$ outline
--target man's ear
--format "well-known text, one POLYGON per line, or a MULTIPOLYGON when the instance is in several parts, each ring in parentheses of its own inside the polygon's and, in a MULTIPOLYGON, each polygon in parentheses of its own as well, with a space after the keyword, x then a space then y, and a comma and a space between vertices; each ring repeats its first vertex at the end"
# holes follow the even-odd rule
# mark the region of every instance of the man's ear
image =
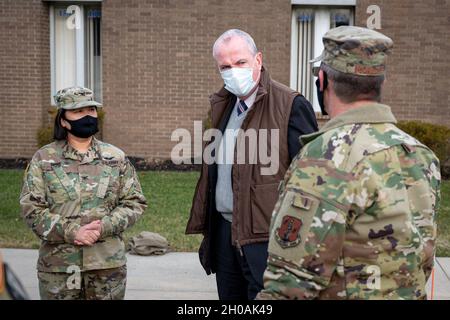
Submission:
POLYGON ((260 53, 259 51, 256 55, 256 60, 259 66, 259 70, 263 69, 262 68, 262 65, 263 59, 261 51, 260 53))

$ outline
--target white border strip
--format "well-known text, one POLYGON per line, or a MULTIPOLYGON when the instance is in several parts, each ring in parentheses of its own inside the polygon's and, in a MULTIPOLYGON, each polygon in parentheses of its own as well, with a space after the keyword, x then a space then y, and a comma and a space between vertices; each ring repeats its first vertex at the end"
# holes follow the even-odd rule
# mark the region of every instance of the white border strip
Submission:
POLYGON ((298 57, 298 26, 296 18, 296 10, 292 10, 291 34, 291 50, 290 77, 290 88, 297 91, 297 79, 298 57))
POLYGON ((356 6, 356 0, 291 0, 291 4, 294 5, 317 5, 336 6, 356 6))
POLYGON ((50 103, 51 105, 55 105, 55 103, 53 99, 53 95, 55 92, 55 59, 54 44, 55 38, 54 31, 55 33, 54 26, 55 21, 54 14, 54 6, 52 5, 50 6, 49 7, 49 19, 50 27, 49 25, 50 33, 50 74, 51 82, 50 103))
POLYGON ((80 28, 76 29, 76 35, 75 39, 76 45, 76 85, 83 87, 85 86, 85 64, 84 66, 85 58, 85 44, 84 33, 85 29, 84 18, 84 6, 80 4, 80 28))

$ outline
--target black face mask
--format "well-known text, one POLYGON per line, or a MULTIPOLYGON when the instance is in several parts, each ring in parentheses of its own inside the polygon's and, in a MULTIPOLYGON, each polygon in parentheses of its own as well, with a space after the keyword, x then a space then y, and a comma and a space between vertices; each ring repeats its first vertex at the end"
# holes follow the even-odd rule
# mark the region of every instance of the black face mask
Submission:
POLYGON ((92 136, 96 133, 98 132, 98 119, 89 115, 87 115, 77 120, 69 120, 65 119, 70 125, 72 130, 68 130, 70 133, 77 137, 83 138, 87 138, 92 136))
POLYGON ((323 82, 323 89, 321 92, 320 87, 320 82, 318 77, 316 81, 315 81, 317 92, 318 101, 321 109, 322 115, 327 115, 329 114, 325 111, 324 98, 324 92, 328 85, 327 75, 324 71, 323 73, 324 77, 323 82))

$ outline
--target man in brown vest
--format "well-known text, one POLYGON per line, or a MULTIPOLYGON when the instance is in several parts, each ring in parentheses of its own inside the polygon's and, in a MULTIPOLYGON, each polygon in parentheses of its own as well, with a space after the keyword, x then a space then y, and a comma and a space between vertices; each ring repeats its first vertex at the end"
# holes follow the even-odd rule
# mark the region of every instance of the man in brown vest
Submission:
MULTIPOLYGON (((267 71, 262 64, 262 53, 258 51, 251 36, 241 30, 234 29, 226 31, 216 41, 212 50, 225 86, 210 98, 212 127, 219 130, 222 135, 209 143, 215 143, 211 155, 214 159, 212 164, 203 162, 201 175, 197 185, 186 233, 191 234, 202 233, 204 237, 199 253, 201 262, 208 275, 215 272, 219 296, 221 300, 233 299, 238 300, 254 299, 256 295, 263 287, 262 277, 267 261, 268 234, 271 214, 278 196, 277 189, 292 159, 301 148, 298 136, 318 131, 314 112, 310 104, 302 95, 271 79, 267 71), (269 163, 262 155, 270 155, 269 163)), ((208 148, 204 152, 204 159, 207 152, 208 148)))

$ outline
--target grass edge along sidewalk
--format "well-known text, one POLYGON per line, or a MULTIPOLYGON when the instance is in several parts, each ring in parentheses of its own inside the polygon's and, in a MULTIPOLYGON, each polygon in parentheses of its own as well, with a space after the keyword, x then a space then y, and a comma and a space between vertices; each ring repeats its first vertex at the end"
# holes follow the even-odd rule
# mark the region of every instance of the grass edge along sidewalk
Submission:
MULTIPOLYGON (((200 244, 201 236, 186 236, 184 232, 189 215, 192 199, 199 173, 195 172, 155 171, 140 171, 139 175, 142 187, 149 203, 149 207, 137 224, 125 232, 125 240, 144 230, 156 232, 167 238, 174 251, 196 251, 200 244)), ((23 170, 9 169, 0 169, 0 247, 7 248, 39 248, 39 240, 26 226, 19 213, 19 196, 22 184, 23 170)), ((450 181, 443 181, 441 188, 441 206, 438 216, 438 244, 437 257, 450 257, 450 181)))

